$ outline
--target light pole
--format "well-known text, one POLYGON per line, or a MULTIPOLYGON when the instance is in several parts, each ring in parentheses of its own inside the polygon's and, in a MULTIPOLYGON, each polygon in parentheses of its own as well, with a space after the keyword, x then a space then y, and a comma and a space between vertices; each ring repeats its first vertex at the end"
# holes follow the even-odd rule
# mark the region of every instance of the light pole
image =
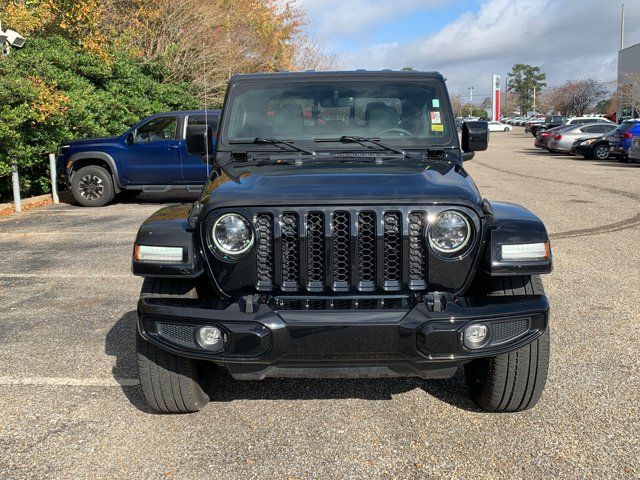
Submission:
POLYGON ((469 86, 468 89, 470 92, 470 112, 469 116, 472 117, 473 115, 473 92, 474 88, 473 86, 469 86))

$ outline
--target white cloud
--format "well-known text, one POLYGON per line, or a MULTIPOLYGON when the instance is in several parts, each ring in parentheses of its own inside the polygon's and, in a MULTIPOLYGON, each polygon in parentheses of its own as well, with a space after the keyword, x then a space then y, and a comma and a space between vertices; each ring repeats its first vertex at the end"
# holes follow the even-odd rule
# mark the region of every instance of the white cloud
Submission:
MULTIPOLYGON (((491 73, 498 73, 504 77, 514 63, 529 63, 541 66, 547 77, 549 86, 558 85, 568 79, 593 78, 603 81, 615 80, 617 68, 617 54, 619 38, 620 5, 617 1, 586 0, 486 0, 477 13, 466 13, 433 34, 409 42, 369 45, 355 51, 338 53, 338 60, 346 68, 400 68, 407 65, 423 70, 439 70, 448 78, 450 91, 466 92, 466 87, 473 84, 478 94, 490 92, 491 73)), ((627 46, 640 41, 640 2, 626 1, 627 21, 625 35, 627 46)), ((362 22, 368 27, 385 28, 381 19, 391 14, 377 11, 362 22)), ((322 4, 330 3, 344 11, 352 10, 352 4, 366 4, 381 3, 372 1, 340 2, 331 0, 322 4)), ((332 23, 321 28, 338 34, 344 27, 343 23, 332 23)), ((360 20, 353 10, 346 21, 354 27, 360 20)), ((416 8, 417 2, 403 2, 404 8, 416 8)), ((320 6, 320 0, 307 0, 320 6)))
POLYGON ((295 3, 307 13, 312 22, 311 28, 313 34, 318 36, 330 45, 335 38, 360 41, 366 41, 373 27, 380 28, 380 24, 396 17, 418 10, 427 10, 433 8, 440 8, 451 0, 329 0, 299 0, 295 3))

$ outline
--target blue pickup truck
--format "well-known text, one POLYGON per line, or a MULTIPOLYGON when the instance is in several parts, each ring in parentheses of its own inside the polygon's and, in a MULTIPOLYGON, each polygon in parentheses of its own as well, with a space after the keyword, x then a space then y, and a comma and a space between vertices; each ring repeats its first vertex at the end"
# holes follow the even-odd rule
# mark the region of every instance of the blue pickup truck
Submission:
MULTIPOLYGON (((220 110, 198 111, 163 112, 145 118, 118 137, 75 140, 60 146, 58 152, 58 171, 61 181, 67 184, 77 202, 82 206, 97 207, 106 205, 117 196, 122 198, 133 197, 141 192, 165 192, 172 189, 185 189, 189 191, 200 191, 207 179, 211 167, 205 163, 200 155, 191 151, 193 146, 209 137, 205 134, 209 128, 215 137, 220 116, 220 110)), ((215 148, 215 143, 209 146, 215 148)))

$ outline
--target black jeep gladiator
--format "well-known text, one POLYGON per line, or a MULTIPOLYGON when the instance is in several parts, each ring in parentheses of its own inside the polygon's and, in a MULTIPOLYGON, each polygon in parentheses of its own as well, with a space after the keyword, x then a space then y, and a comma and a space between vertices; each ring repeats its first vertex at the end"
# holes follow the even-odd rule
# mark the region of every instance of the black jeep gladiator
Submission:
MULTIPOLYGON (((425 379, 450 378, 463 367, 474 401, 488 411, 520 411, 535 406, 544 388, 549 360, 549 306, 539 275, 552 271, 549 237, 541 220, 520 205, 484 200, 462 163, 488 146, 487 122, 465 122, 459 141, 444 78, 439 73, 358 71, 239 75, 231 78, 211 163, 216 166, 199 200, 192 205, 176 205, 159 210, 141 225, 133 251, 133 274, 145 277, 138 306, 137 347, 140 384, 150 408, 164 413, 193 412, 202 408, 216 389, 216 367, 225 367, 236 380, 259 380, 269 377, 311 377, 315 378, 416 376, 425 379)), ((200 150, 211 138, 197 140, 200 150)))

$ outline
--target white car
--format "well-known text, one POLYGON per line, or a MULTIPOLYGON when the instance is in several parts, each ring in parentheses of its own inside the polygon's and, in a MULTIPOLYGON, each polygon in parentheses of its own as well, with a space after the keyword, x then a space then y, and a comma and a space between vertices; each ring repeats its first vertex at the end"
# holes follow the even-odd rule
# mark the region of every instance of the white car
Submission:
POLYGON ((628 156, 629 160, 638 163, 640 163, 640 137, 636 137, 632 140, 632 144, 628 151, 628 156))
POLYGON ((489 122, 488 123, 489 131, 492 132, 507 132, 513 130, 513 127, 511 126, 498 121, 491 121, 489 122))

